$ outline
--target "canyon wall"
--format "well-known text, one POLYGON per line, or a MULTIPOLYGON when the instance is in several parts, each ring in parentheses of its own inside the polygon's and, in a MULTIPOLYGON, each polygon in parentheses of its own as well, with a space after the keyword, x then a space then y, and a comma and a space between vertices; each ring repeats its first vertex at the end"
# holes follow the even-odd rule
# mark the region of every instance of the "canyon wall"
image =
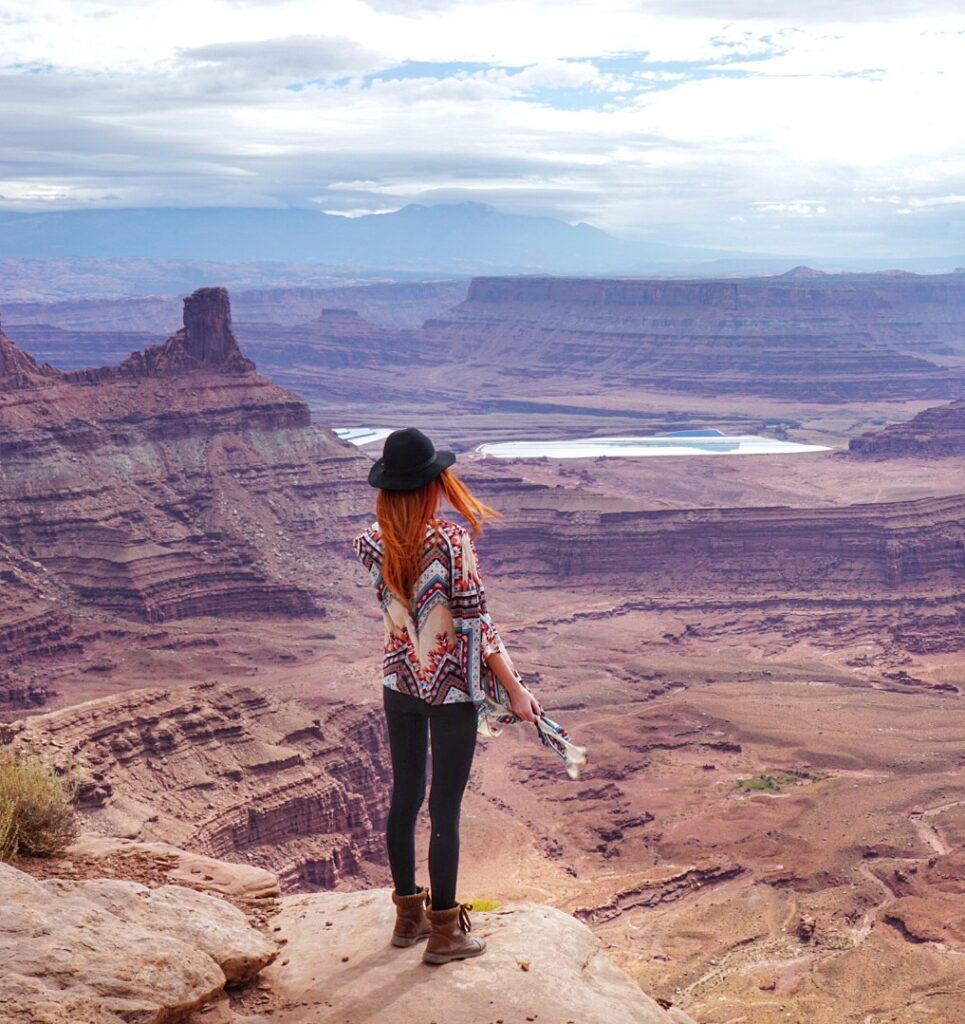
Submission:
MULTIPOLYGON (((894 273, 828 275, 800 268, 782 276, 738 279, 616 279, 548 277, 477 277, 470 282, 466 301, 456 305, 465 284, 377 285, 354 289, 270 289, 241 293, 238 306, 245 348, 275 380, 317 401, 381 403, 388 409, 425 387, 427 403, 451 405, 456 393, 472 403, 482 376, 498 374, 500 398, 528 397, 558 379, 592 380, 595 386, 631 386, 701 395, 751 394, 806 401, 959 398, 965 377, 955 358, 965 352, 965 274, 929 275, 894 273), (413 317, 418 309, 427 315, 420 328, 413 317)), ((112 357, 150 340, 143 332, 168 310, 159 300, 131 300, 131 304, 108 302, 99 321, 96 303, 12 304, 8 307, 28 342, 49 361, 68 367, 101 353, 112 357)))
MULTIPOLYGON (((3 335, 0 344, 0 573, 6 585, 0 594, 0 705, 35 707, 49 684, 33 667, 49 656, 72 655, 98 634, 125 642, 125 623, 161 623, 198 616, 321 616, 346 597, 350 539, 372 505, 364 474, 369 458, 312 423, 306 402, 261 376, 238 346, 224 289, 203 289, 186 299, 183 329, 114 365, 61 372, 30 357, 3 335)), ((441 410, 459 392, 461 409, 490 395, 464 391, 482 358, 492 367, 510 335, 519 339, 504 357, 521 381, 529 374, 582 373, 584 386, 646 367, 647 381, 704 360, 687 329, 733 313, 733 357, 766 386, 783 379, 808 394, 869 381, 952 380, 943 368, 897 373, 889 352, 918 366, 921 357, 888 349, 917 311, 945 309, 944 323, 956 323, 961 310, 962 274, 940 279, 875 275, 816 278, 798 276, 731 283, 478 278, 452 323, 469 326, 430 343, 438 324, 417 332, 375 327, 351 310, 336 306, 298 327, 262 326, 261 350, 274 368, 324 401, 368 395, 388 403, 396 393, 441 410), (751 345, 743 332, 752 319, 798 316, 809 359, 823 343, 835 358, 821 366, 791 359, 797 335, 774 334, 776 348, 751 345), (850 359, 831 306, 861 319, 862 345, 880 346, 850 359), (651 316, 663 339, 649 364, 640 346, 640 315, 651 316), (587 325, 588 336, 559 355, 575 317, 587 325)), ((760 619, 778 602, 788 631, 820 614, 826 631, 849 635, 855 621, 877 624, 900 645, 947 647, 962 622, 962 498, 804 509, 781 506, 649 509, 642 500, 606 498, 474 471, 466 465, 470 485, 513 514, 492 529, 492 568, 508 577, 572 588, 616 588, 631 598, 710 613, 740 606, 760 619)), ((955 445, 956 430, 934 425, 931 432, 955 445)), ((943 423, 959 414, 961 402, 945 407, 943 423)), ((713 342, 714 358, 726 358, 727 344, 713 342)), ((699 369, 704 383, 722 379, 699 369)))
POLYGON ((515 511, 488 531, 484 546, 487 571, 500 579, 513 578, 523 585, 620 596, 621 608, 676 610, 691 621, 690 636, 711 635, 728 618, 744 633, 778 631, 790 642, 811 632, 837 647, 860 635, 877 633, 899 648, 916 651, 960 649, 965 616, 965 494, 908 501, 802 508, 783 506, 763 507, 644 509, 629 499, 612 499, 609 506, 585 501, 578 492, 466 475, 468 484, 488 502, 515 511))
POLYGON ((849 441, 849 454, 855 457, 876 459, 903 458, 935 459, 965 456, 965 399, 926 409, 908 421, 889 425, 882 429, 867 432, 849 441))
MULTIPOLYGON (((428 363, 415 329, 378 326, 351 308, 339 306, 316 306, 298 322, 241 322, 236 329, 248 351, 274 383, 294 389, 307 400, 322 405, 340 400, 386 402, 412 391, 411 371, 428 363)), ((155 335, 137 330, 110 329, 110 325, 80 328, 33 321, 12 326, 23 347, 42 354, 44 359, 68 370, 68 379, 118 379, 118 372, 136 372, 141 361, 147 366, 164 357, 155 335), (97 361, 116 361, 120 366, 78 371, 97 361), (144 347, 144 353, 128 354, 136 347, 144 347)), ((257 316, 280 312, 269 299, 270 293, 251 310, 257 316)), ((116 319, 123 325, 124 317, 115 313, 116 319)))
POLYGON ((26 662, 67 654, 77 649, 69 614, 66 610, 69 598, 65 590, 50 579, 41 565, 0 541, 0 717, 11 707, 28 707, 44 704, 50 691, 44 680, 32 673, 20 674, 19 668, 26 662))
POLYGON ((548 376, 584 374, 604 384, 621 384, 707 395, 742 393, 831 402, 882 397, 953 397, 962 389, 962 371, 943 367, 934 357, 961 351, 965 317, 965 275, 823 275, 801 270, 775 278, 731 280, 622 280, 525 277, 472 279, 467 299, 448 316, 427 322, 421 337, 453 363, 504 365, 534 382, 548 376))
POLYGON ((634 278, 616 279, 526 276, 508 277, 475 277, 471 282, 466 303, 495 303, 501 305, 548 303, 563 306, 593 306, 615 311, 644 307, 733 312, 781 309, 801 313, 813 310, 825 315, 843 311, 873 311, 887 330, 896 318, 910 315, 911 311, 949 310, 943 320, 959 323, 965 304, 965 273, 922 275, 904 272, 828 274, 801 266, 778 276, 719 279, 703 278, 687 280, 634 278))
POLYGON ((166 342, 135 353, 118 366, 51 374, 22 385, 23 370, 0 379, 0 453, 4 485, 0 495, 0 542, 41 566, 82 603, 147 621, 237 611, 295 614, 318 611, 324 606, 326 566, 345 543, 339 516, 354 515, 365 457, 324 429, 313 427, 306 403, 258 375, 234 341, 224 290, 206 289, 186 300, 185 327, 166 342))
MULTIPOLYGON (((91 629, 92 616, 104 626, 119 618, 153 623, 200 615, 323 615, 338 589, 334 580, 346 559, 346 545, 367 495, 364 456, 323 428, 313 426, 305 401, 263 378, 241 351, 232 331, 227 296, 223 289, 203 289, 185 300, 184 327, 166 341, 130 355, 122 364, 63 373, 38 363, 3 336, 0 384, 0 571, 6 584, 0 599, 0 645, 12 669, 29 658, 62 650, 79 616, 91 629)), ((20 693, 23 684, 8 680, 0 691, 20 693)))
POLYGON ((610 579, 645 583, 647 591, 682 593, 714 584, 728 589, 737 579, 744 591, 761 595, 794 591, 829 594, 868 591, 894 592, 895 587, 930 586, 939 582, 965 582, 965 495, 900 502, 812 508, 773 507, 705 508, 617 511, 524 508, 493 529, 490 559, 495 569, 559 582, 610 579))
POLYGON ((382 717, 371 707, 332 702, 318 718, 304 707, 243 686, 211 683, 192 687, 137 690, 0 725, 0 741, 49 758, 55 765, 70 767, 81 784, 76 803, 85 828, 108 835, 168 842, 197 853, 253 864, 277 872, 285 889, 334 888, 342 879, 357 877, 365 861, 384 866, 384 826, 391 775, 382 717))
MULTIPOLYGON (((320 314, 305 322, 288 326, 248 322, 242 326, 247 347, 258 354, 259 362, 275 381, 296 390, 314 404, 341 402, 389 404, 397 397, 412 397, 415 377, 428 360, 417 331, 379 327, 348 307, 324 307, 320 314)), ((427 404, 433 403, 432 391, 421 391, 427 404)))

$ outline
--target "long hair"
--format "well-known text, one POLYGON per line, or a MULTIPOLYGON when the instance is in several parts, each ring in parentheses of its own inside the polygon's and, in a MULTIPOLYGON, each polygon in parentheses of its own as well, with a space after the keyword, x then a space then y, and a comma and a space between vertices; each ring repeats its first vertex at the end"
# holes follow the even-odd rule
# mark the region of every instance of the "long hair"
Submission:
POLYGON ((449 469, 445 469, 425 486, 409 491, 379 489, 376 499, 376 517, 383 541, 382 577, 388 588, 408 605, 418 574, 426 527, 430 522, 435 524, 437 543, 439 529, 436 513, 443 499, 468 522, 473 537, 478 536, 486 519, 498 517, 500 513, 477 499, 460 479, 449 469))

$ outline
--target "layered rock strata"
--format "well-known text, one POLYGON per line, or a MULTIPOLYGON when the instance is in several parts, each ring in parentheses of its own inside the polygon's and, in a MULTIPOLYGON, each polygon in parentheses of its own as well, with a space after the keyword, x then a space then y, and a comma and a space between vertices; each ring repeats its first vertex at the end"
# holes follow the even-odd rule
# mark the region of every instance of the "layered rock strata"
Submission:
POLYGON ((160 376, 213 367, 222 373, 244 373, 255 370, 254 362, 243 356, 232 329, 229 297, 225 288, 201 288, 184 299, 183 327, 164 342, 133 353, 120 366, 68 373, 65 378, 72 381, 110 380, 132 376, 160 376))
MULTIPOLYGON (((965 563, 965 494, 897 502, 806 508, 786 506, 660 509, 627 508, 611 511, 581 508, 555 491, 528 488, 517 495, 522 508, 493 529, 486 548, 493 568, 511 573, 526 573, 537 579, 574 580, 647 580, 647 592, 686 593, 705 586, 731 587, 739 579, 744 594, 821 593, 831 595, 871 591, 894 594, 899 587, 963 582, 965 563)), ((479 490, 495 491, 498 487, 478 479, 479 490)))
MULTIPOLYGON (((429 361, 430 354, 425 351, 416 330, 378 327, 348 307, 325 307, 318 316, 306 322, 289 326, 243 323, 239 328, 251 350, 257 353, 259 362, 275 381, 294 388, 314 405, 326 405, 338 401, 389 403, 404 396, 411 398, 414 374, 429 361)), ((419 392, 426 402, 432 401, 433 390, 429 387, 419 392)))
POLYGON ((372 323, 395 330, 417 328, 427 319, 449 308, 465 298, 468 279, 454 280, 400 282, 354 285, 321 289, 308 287, 247 289, 234 291, 238 318, 244 322, 286 325, 303 324, 315 318, 321 308, 350 308, 372 323))
POLYGON ((390 772, 380 716, 367 707, 335 703, 318 719, 303 707, 239 686, 208 684, 189 688, 138 690, 35 716, 0 727, 0 740, 47 757, 56 765, 71 767, 81 783, 76 806, 87 829, 108 835, 166 842, 219 859, 240 860, 278 873, 284 888, 330 888, 363 872, 365 862, 384 864, 384 822, 390 772))
POLYGON ((18 665, 28 657, 62 652, 72 648, 70 623, 63 616, 61 606, 66 600, 66 591, 49 578, 41 564, 0 540, 0 653, 7 668, 18 665))
POLYGON ((657 877, 647 877, 635 884, 612 895, 605 903, 591 907, 577 907, 574 911, 574 917, 594 925, 617 919, 622 915, 638 908, 665 904, 692 894, 698 889, 736 877, 745 870, 737 862, 723 862, 689 866, 684 868, 670 868, 654 873, 657 877))
POLYGON ((51 861, 48 876, 61 877, 88 874, 117 875, 125 872, 135 874, 147 867, 151 876, 171 885, 181 885, 222 897, 245 910, 250 917, 263 919, 268 911, 275 910, 280 891, 278 876, 269 871, 247 864, 240 864, 195 853, 161 842, 146 842, 82 832, 64 851, 65 862, 51 861))
POLYGON ((538 583, 622 593, 621 609, 675 610, 695 616, 688 635, 712 634, 726 620, 745 623, 741 629, 776 630, 791 639, 810 630, 834 637, 837 644, 865 633, 880 633, 907 650, 959 650, 965 616, 965 495, 816 508, 768 507, 641 509, 630 500, 613 500, 614 511, 586 508, 577 493, 469 477, 466 481, 496 507, 515 507, 514 514, 492 527, 485 543, 488 572, 538 583))
POLYGON ((948 404, 927 408, 906 422, 893 424, 881 429, 867 432, 849 441, 849 454, 855 457, 876 459, 903 458, 936 459, 965 456, 965 399, 948 404))
POLYGON ((455 365, 502 365, 536 382, 548 375, 586 375, 600 382, 710 395, 744 393, 832 402, 863 398, 952 396, 961 390, 962 374, 923 357, 924 353, 951 354, 960 349, 965 309, 965 276, 791 275, 781 277, 718 281, 618 280, 536 277, 474 278, 466 300, 447 317, 428 322, 421 332, 422 343, 440 352, 440 358, 455 365))
POLYGON ((326 430, 314 426, 304 401, 261 377, 241 352, 232 330, 227 294, 223 289, 202 289, 185 300, 184 328, 163 343, 135 353, 118 366, 63 373, 37 363, 3 338, 3 375, 0 379, 0 571, 9 585, 0 597, 0 644, 12 663, 62 647, 75 615, 98 613, 151 622, 203 615, 321 615, 328 603, 333 567, 344 562, 346 539, 355 525, 364 487, 364 457, 326 430))
MULTIPOLYGON (((863 274, 826 275, 801 268, 782 276, 718 280, 610 279, 550 277, 480 277, 472 280, 466 300, 442 316, 431 306, 464 286, 421 286, 428 318, 422 326, 381 315, 378 326, 364 318, 365 311, 379 317, 376 288, 320 291, 296 289, 244 293, 240 316, 245 344, 274 378, 319 402, 373 402, 388 408, 424 388, 426 400, 451 403, 455 392, 473 400, 481 377, 497 371, 503 389, 530 397, 544 384, 565 379, 705 395, 750 394, 819 402, 880 399, 953 398, 961 394, 964 375, 952 358, 963 354, 965 275, 863 274)), ((116 352, 123 336, 99 332, 90 312, 50 307, 51 326, 42 326, 43 308, 11 307, 48 356, 74 359, 74 350, 116 352)), ((105 317, 141 330, 164 308, 155 306, 136 314, 106 307, 105 317)))
POLYGON ((9 391, 27 388, 42 382, 45 378, 58 376, 58 372, 48 364, 41 366, 28 354, 20 350, 0 328, 0 389, 9 391))
MULTIPOLYGON (((468 282, 466 278, 458 280, 361 284, 328 287, 292 286, 249 288, 232 285, 232 307, 236 321, 258 324, 291 325, 303 324, 317 317, 321 308, 350 307, 375 324, 395 328, 416 328, 429 318, 444 312, 465 298, 468 282)), ((12 301, 4 303, 3 312, 7 322, 17 325, 17 332, 60 328, 93 336, 106 332, 162 332, 180 310, 181 301, 173 294, 159 294, 160 289, 154 288, 150 296, 132 289, 122 297, 76 298, 57 301, 12 301)), ((211 276, 218 277, 218 268, 211 267, 211 276)), ((56 365, 65 365, 52 359, 56 365)))

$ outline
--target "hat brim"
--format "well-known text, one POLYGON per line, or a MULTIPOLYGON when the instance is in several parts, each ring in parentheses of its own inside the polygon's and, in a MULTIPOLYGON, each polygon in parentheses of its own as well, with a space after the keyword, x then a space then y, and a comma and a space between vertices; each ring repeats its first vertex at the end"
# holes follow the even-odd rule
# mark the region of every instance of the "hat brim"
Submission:
POLYGON ((415 490, 423 486, 439 475, 443 470, 453 465, 456 461, 456 455, 449 451, 437 451, 432 462, 415 473, 402 475, 386 473, 383 458, 378 459, 372 466, 368 475, 368 483, 373 487, 388 490, 404 491, 415 490))

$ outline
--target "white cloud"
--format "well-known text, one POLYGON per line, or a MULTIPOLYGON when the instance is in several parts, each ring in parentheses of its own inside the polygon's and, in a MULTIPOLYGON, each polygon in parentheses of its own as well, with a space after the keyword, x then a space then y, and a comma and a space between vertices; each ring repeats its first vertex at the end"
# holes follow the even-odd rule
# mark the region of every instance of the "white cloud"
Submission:
POLYGON ((438 11, 455 6, 461 0, 365 0, 374 11, 389 12, 409 17, 416 17, 424 13, 438 11))
POLYGON ((374 71, 385 65, 386 58, 345 37, 305 35, 235 42, 214 43, 178 50, 178 58, 188 64, 206 66, 218 72, 227 72, 237 76, 239 85, 277 82, 286 83, 300 80, 331 79, 374 71))
POLYGON ((788 201, 774 202, 759 201, 752 204, 761 213, 784 214, 790 214, 805 217, 820 216, 827 213, 827 208, 823 203, 813 200, 792 200, 788 201))
POLYGON ((730 20, 744 20, 749 19, 776 22, 790 22, 796 24, 812 22, 849 23, 895 19, 906 20, 928 16, 960 13, 961 8, 959 0, 811 0, 806 4, 790 4, 785 0, 639 0, 639 8, 647 13, 659 11, 681 17, 708 18, 722 18, 730 20))
POLYGON ((898 3, 814 4, 791 21, 762 0, 728 3, 562 0, 551 8, 535 0, 417 3, 351 0, 131 0, 123 5, 80 0, 7 0, 0 19, 0 161, 0 187, 7 206, 189 203, 312 204, 350 214, 398 207, 408 201, 476 198, 521 212, 547 213, 678 241, 750 248, 768 245, 774 231, 838 253, 842 238, 864 246, 954 244, 950 228, 965 215, 965 125, 948 112, 965 89, 965 16, 943 3, 918 4, 913 15, 898 18, 898 3), (554 106, 554 91, 582 101, 554 106))
POLYGON ((590 89, 615 88, 621 83, 617 76, 603 74, 592 62, 552 59, 536 63, 513 75, 511 81, 514 86, 523 89, 586 88, 590 89))

